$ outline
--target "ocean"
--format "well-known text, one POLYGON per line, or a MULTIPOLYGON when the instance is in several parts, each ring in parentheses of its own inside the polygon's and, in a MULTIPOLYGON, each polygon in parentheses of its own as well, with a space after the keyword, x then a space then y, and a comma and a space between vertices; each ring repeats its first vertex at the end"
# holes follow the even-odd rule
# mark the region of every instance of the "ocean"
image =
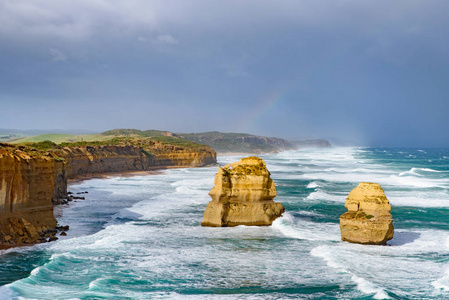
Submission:
MULTIPOLYGON (((164 170, 158 175, 93 179, 70 185, 69 190, 75 193, 87 191, 86 199, 56 208, 60 225, 70 225, 68 236, 51 243, 0 251, 0 299, 444 299, 449 298, 449 149, 404 149, 343 147, 326 149, 307 149, 262 155, 276 185, 278 195, 274 200, 283 204, 287 211, 269 227, 204 228, 200 225, 218 167, 164 170), (385 246, 351 244, 340 240, 339 217, 344 211, 345 197, 359 182, 376 182, 381 184, 391 204, 395 230, 394 238, 385 246)), ((218 156, 221 165, 240 160, 241 156, 218 156)))

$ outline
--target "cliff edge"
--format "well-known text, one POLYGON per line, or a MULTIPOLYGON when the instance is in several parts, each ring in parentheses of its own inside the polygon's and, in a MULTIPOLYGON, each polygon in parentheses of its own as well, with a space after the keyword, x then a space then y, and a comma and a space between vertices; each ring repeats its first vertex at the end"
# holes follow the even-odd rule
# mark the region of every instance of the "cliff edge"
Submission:
POLYGON ((28 153, 19 148, 11 147, 2 147, 0 150, 0 248, 7 248, 14 245, 18 245, 33 244, 39 242, 47 242, 46 238, 50 238, 55 232, 56 220, 53 214, 53 208, 51 200, 53 196, 56 170, 62 163, 55 162, 54 158, 50 156, 28 153))
POLYGON ((53 204, 61 204, 61 199, 67 198, 67 179, 90 174, 112 172, 148 170, 172 167, 200 167, 216 163, 216 153, 211 147, 195 144, 172 145, 163 142, 146 139, 139 140, 127 138, 120 138, 102 142, 88 142, 66 143, 59 145, 48 141, 26 145, 0 144, 0 249, 49 241, 55 236, 57 223, 53 213, 53 204))
POLYGON ((277 194, 275 186, 266 167, 265 162, 260 158, 252 156, 252 157, 243 158, 238 162, 227 165, 219 168, 214 181, 215 185, 209 193, 212 199, 208 204, 204 213, 204 217, 201 226, 222 227, 243 225, 270 226, 274 220, 282 215, 284 208, 281 203, 276 203, 272 200, 277 194))
POLYGON ((362 182, 350 192, 346 201, 345 206, 349 211, 340 216, 341 240, 355 243, 366 244, 385 245, 387 241, 392 239, 394 234, 393 221, 391 213, 391 206, 383 190, 379 184, 375 183, 362 182))

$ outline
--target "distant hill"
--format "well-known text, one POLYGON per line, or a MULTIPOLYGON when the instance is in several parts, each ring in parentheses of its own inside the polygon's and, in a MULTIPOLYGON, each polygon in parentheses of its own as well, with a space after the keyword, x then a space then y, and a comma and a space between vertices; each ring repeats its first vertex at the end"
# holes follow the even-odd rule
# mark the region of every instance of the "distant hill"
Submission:
POLYGON ((173 133, 168 131, 152 130, 147 130, 143 131, 135 129, 114 129, 101 133, 101 135, 108 136, 125 136, 152 137, 159 137, 163 136, 174 137, 172 136, 177 137, 177 135, 173 133))
POLYGON ((96 134, 75 135, 71 134, 44 134, 15 140, 14 143, 34 143, 48 140, 58 144, 63 143, 103 141, 107 141, 119 137, 142 139, 149 139, 160 142, 189 145, 200 144, 207 145, 222 153, 270 153, 308 147, 331 147, 330 143, 326 140, 291 141, 279 138, 259 136, 249 134, 241 133, 203 132, 205 133, 173 133, 168 131, 128 129, 114 129, 102 133, 96 134))
POLYGON ((293 143, 284 139, 278 138, 258 136, 242 133, 223 133, 214 131, 216 132, 193 133, 187 134, 181 133, 177 135, 182 138, 187 139, 210 146, 218 152, 251 153, 266 153, 297 149, 296 148, 293 143))

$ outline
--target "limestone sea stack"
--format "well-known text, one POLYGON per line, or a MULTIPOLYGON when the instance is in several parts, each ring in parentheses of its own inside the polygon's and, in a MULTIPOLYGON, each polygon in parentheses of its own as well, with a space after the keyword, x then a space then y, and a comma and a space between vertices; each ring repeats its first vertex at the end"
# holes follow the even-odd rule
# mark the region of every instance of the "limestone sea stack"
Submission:
POLYGON ((212 199, 209 203, 204 213, 204 217, 201 226, 223 227, 243 225, 266 226, 271 225, 274 220, 282 215, 284 208, 281 203, 276 203, 272 200, 277 194, 274 182, 272 180, 263 160, 252 155, 251 157, 243 158, 239 161, 219 168, 214 181, 215 185, 209 193, 212 199))
POLYGON ((391 213, 391 206, 383 190, 379 184, 375 183, 362 182, 350 192, 346 201, 345 206, 349 211, 340 216, 340 221, 341 239, 344 241, 363 244, 385 245, 387 241, 392 239, 394 234, 393 221, 391 213))

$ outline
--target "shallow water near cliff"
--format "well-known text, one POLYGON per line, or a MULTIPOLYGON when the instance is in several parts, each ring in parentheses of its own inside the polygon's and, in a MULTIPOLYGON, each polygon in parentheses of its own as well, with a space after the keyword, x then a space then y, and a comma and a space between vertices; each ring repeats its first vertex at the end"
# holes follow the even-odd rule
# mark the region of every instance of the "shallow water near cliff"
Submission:
MULTIPOLYGON (((79 201, 59 210, 59 224, 71 226, 67 236, 54 243, 2 251, 0 258, 0 299, 266 299, 329 298, 383 299, 449 298, 449 149, 397 149, 333 148, 329 149, 307 149, 260 156, 265 160, 277 187, 278 195, 275 200, 284 204, 287 212, 270 227, 202 228, 200 224, 217 167, 165 170, 162 175, 93 179, 70 186, 72 192, 88 191, 85 201, 79 201), (352 244, 340 241, 338 217, 345 211, 344 202, 347 195, 361 181, 380 182, 391 203, 396 236, 385 246, 372 246, 352 244)), ((239 156, 218 157, 221 164, 237 161, 239 156)))

